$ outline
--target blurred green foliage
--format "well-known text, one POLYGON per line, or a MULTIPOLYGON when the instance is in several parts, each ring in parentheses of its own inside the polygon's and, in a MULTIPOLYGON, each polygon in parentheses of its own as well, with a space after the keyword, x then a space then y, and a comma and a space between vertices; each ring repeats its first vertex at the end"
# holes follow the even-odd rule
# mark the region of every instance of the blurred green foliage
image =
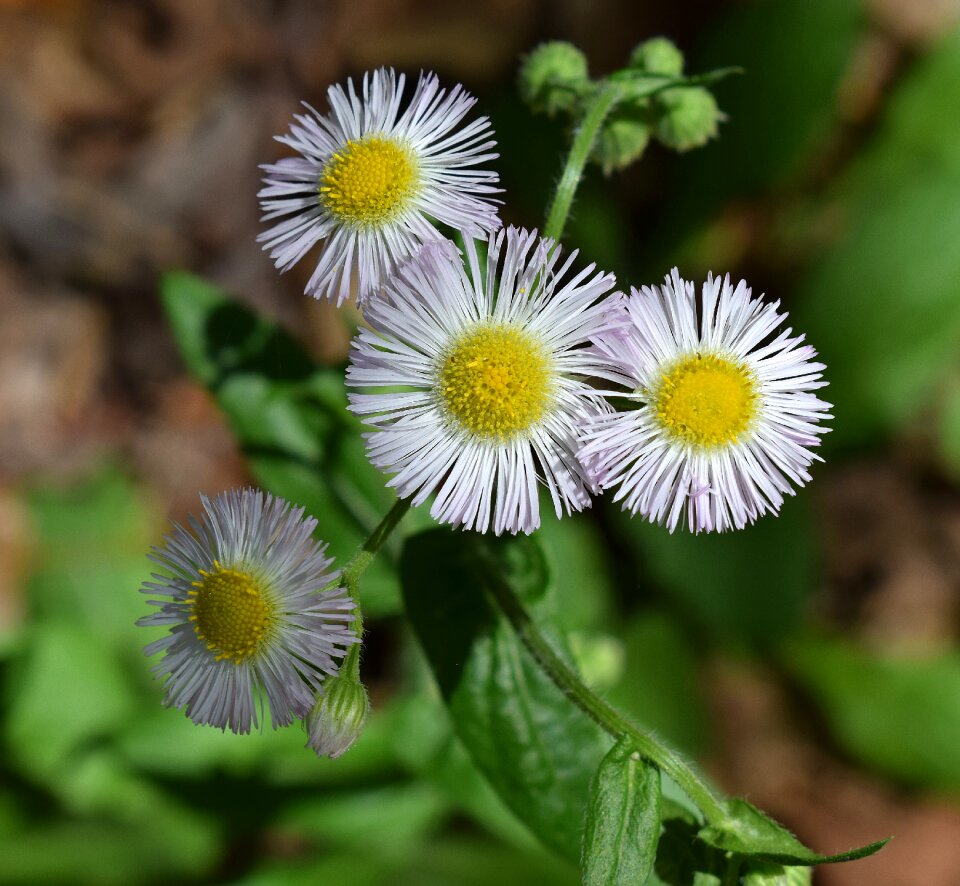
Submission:
POLYGON ((800 281, 796 319, 829 364, 830 395, 839 415, 833 444, 863 445, 896 431, 934 403, 937 388, 948 371, 955 371, 960 350, 960 253, 955 246, 960 236, 960 118, 952 110, 951 87, 960 77, 960 32, 956 32, 910 72, 893 96, 877 135, 823 198, 823 210, 836 220, 832 242, 800 281))
POLYGON ((960 652, 892 657, 868 652, 841 641, 809 636, 793 639, 783 652, 789 669, 817 702, 818 709, 835 740, 845 752, 905 784, 960 791, 960 754, 957 747, 960 734, 960 652))

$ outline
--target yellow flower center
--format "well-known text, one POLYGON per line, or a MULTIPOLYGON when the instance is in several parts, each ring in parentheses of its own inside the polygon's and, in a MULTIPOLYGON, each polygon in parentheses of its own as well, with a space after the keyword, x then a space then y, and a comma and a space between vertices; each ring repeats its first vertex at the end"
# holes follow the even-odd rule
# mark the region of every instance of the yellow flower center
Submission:
POLYGON ((508 324, 481 326, 460 337, 446 354, 439 372, 438 390, 446 410, 466 429, 477 436, 505 440, 525 431, 543 417, 552 402, 551 382, 552 370, 550 358, 539 343, 526 332, 508 324))
POLYGON ((243 572, 225 568, 215 561, 213 571, 200 570, 201 580, 193 582, 194 590, 190 591, 191 614, 188 619, 193 622, 197 637, 214 653, 217 660, 228 659, 238 664, 254 655, 270 637, 277 613, 275 604, 251 576, 243 572))
POLYGON ((702 446, 718 446, 732 443, 750 427, 757 410, 757 385, 754 377, 747 367, 721 357, 699 354, 683 360, 663 375, 654 398, 657 419, 672 435, 686 442, 702 446))
POLYGON ((319 181, 320 202, 334 215, 343 221, 359 225, 369 225, 386 221, 403 208, 415 188, 417 176, 417 165, 411 153, 395 141, 379 136, 369 136, 356 140, 349 140, 340 151, 332 156, 324 168, 319 181))

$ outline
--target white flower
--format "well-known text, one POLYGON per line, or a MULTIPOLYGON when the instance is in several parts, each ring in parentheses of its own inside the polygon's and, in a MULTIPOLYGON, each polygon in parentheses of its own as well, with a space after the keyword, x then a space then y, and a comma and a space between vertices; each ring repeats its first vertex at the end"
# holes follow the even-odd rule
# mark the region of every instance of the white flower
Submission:
POLYGON ((829 414, 830 405, 810 392, 827 385, 820 374, 825 365, 810 361, 817 353, 789 328, 776 332, 787 317, 778 311, 779 302, 764 304, 742 280, 734 289, 728 276, 721 280, 710 275, 703 287, 699 315, 694 284, 683 281, 675 268, 662 287, 644 287, 624 301, 630 324, 597 339, 597 352, 629 380, 631 409, 595 418, 585 433, 581 454, 593 477, 603 488, 618 487, 615 497, 626 509, 673 529, 684 519, 692 532, 742 528, 766 511, 778 511, 786 495, 811 479, 807 469, 817 456, 811 452, 827 429, 819 425, 829 414))
POLYGON ((393 278, 384 296, 371 303, 364 316, 371 329, 361 330, 354 342, 346 383, 353 388, 391 388, 374 393, 351 393, 351 408, 377 430, 366 435, 368 456, 376 467, 396 475, 387 483, 416 505, 437 493, 430 513, 436 520, 482 531, 531 533, 540 523, 537 481, 548 488, 558 515, 589 506, 591 486, 576 455, 578 427, 607 406, 585 379, 603 374, 603 365, 585 346, 608 327, 610 309, 599 300, 613 287, 613 277, 589 267, 565 279, 576 254, 556 270, 560 250, 530 232, 512 229, 490 236, 486 260, 482 263, 473 240, 466 241, 466 268, 453 248, 441 244, 426 248, 393 278))
POLYGON ((288 135, 277 138, 302 155, 263 166, 265 186, 259 193, 265 221, 284 219, 259 236, 278 268, 285 272, 319 241, 325 242, 305 292, 341 303, 350 296, 353 283, 360 303, 376 293, 400 261, 412 255, 421 244, 439 238, 433 219, 475 237, 501 227, 492 195, 498 193, 496 172, 474 168, 497 157, 489 121, 485 116, 456 129, 476 100, 457 85, 447 93, 433 73, 421 75, 408 105, 401 111, 405 77, 387 68, 363 75, 361 99, 351 81, 328 88, 329 115, 323 116, 308 105, 309 114, 297 115, 288 135))
POLYGON ((274 728, 308 715, 326 676, 337 673, 339 659, 357 638, 352 628, 355 604, 342 587, 320 591, 337 578, 323 547, 311 538, 317 522, 281 499, 248 489, 225 493, 212 500, 202 497, 204 515, 198 520, 190 516, 191 532, 176 523, 163 548, 154 548, 150 558, 165 568, 171 575, 153 575, 154 581, 145 583, 142 592, 171 599, 149 601, 160 610, 139 620, 140 626, 169 626, 170 633, 145 647, 146 654, 165 653, 154 671, 166 679, 165 705, 185 710, 192 721, 244 733, 259 725, 257 710, 267 699, 274 728))

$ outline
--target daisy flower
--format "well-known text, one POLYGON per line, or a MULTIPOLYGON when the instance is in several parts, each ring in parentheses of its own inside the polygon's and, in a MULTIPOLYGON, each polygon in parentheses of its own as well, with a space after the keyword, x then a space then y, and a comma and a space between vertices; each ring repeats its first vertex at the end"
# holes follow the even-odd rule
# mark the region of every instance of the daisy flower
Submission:
POLYGON ((150 558, 169 572, 143 584, 142 593, 170 598, 149 601, 160 610, 137 621, 142 626, 169 626, 169 634, 145 647, 146 654, 165 653, 153 670, 166 681, 165 705, 181 709, 195 722, 245 733, 258 726, 257 708, 267 699, 274 729, 309 714, 326 676, 337 673, 339 660, 357 637, 351 628, 355 605, 343 587, 321 591, 337 578, 323 547, 311 538, 317 522, 283 500, 251 489, 224 493, 212 500, 202 497, 204 512, 200 519, 190 518, 191 532, 176 523, 163 548, 154 548, 150 558))
POLYGON ((662 287, 644 287, 624 301, 629 324, 597 339, 597 353, 630 380, 629 410, 597 416, 586 430, 581 454, 593 478, 604 488, 617 487, 615 498, 627 510, 673 529, 684 519, 692 532, 741 529, 766 511, 778 511, 786 495, 809 480, 808 466, 818 457, 811 452, 827 429, 821 426, 831 407, 811 392, 826 385, 821 376, 824 364, 811 361, 817 353, 789 328, 777 331, 786 319, 778 304, 754 298, 744 280, 733 287, 729 278, 707 277, 698 308, 694 285, 681 279, 675 268, 662 287))
POLYGON ((501 227, 493 195, 499 192, 496 172, 474 168, 497 157, 489 119, 483 117, 457 128, 476 100, 459 85, 447 92, 432 73, 422 74, 407 105, 401 110, 405 78, 386 68, 364 75, 360 97, 349 79, 346 89, 337 84, 328 88, 329 115, 321 115, 307 104, 308 114, 297 115, 288 135, 277 138, 300 154, 262 167, 267 174, 259 196, 266 221, 280 220, 258 237, 280 270, 288 270, 316 243, 324 241, 318 264, 306 287, 306 293, 341 303, 350 296, 354 284, 360 304, 377 291, 400 261, 412 255, 421 244, 439 238, 434 220, 476 237, 501 227))
POLYGON ((587 348, 590 338, 607 330, 611 312, 601 299, 615 284, 612 275, 594 271, 594 265, 568 276, 575 254, 561 264, 557 247, 533 233, 512 228, 490 236, 483 263, 473 240, 467 240, 463 262, 449 243, 427 247, 392 279, 383 297, 371 302, 364 315, 369 327, 355 337, 346 384, 355 389, 381 388, 378 392, 350 394, 350 408, 376 429, 365 435, 368 455, 375 466, 394 475, 388 484, 417 506, 435 493, 431 514, 436 520, 482 531, 531 533, 540 524, 537 481, 548 489, 558 516, 589 506, 591 486, 576 455, 578 428, 606 405, 586 379, 604 374, 603 364, 587 348))

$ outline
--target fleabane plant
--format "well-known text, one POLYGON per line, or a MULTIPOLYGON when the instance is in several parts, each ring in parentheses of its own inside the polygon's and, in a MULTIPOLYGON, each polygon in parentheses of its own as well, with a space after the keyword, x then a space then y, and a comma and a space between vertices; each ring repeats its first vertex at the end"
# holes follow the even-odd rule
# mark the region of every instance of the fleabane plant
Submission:
POLYGON ((175 530, 154 556, 167 570, 143 587, 159 610, 140 622, 169 632, 146 649, 164 654, 156 669, 166 683, 166 702, 199 723, 245 733, 269 716, 275 727, 302 720, 309 748, 321 756, 340 757, 360 738, 371 704, 361 678, 361 576, 410 508, 425 505, 440 528, 407 539, 398 567, 406 607, 464 746, 505 802, 548 846, 580 862, 586 884, 808 882, 811 865, 853 860, 879 850, 882 842, 833 856, 818 855, 745 800, 725 798, 665 743, 639 729, 583 682, 543 603, 545 570, 536 540, 542 492, 558 517, 569 519, 605 491, 636 517, 692 533, 733 531, 779 509, 785 497, 806 483, 831 406, 816 394, 825 383, 814 349, 784 325, 780 304, 755 297, 745 282, 710 275, 699 293, 675 268, 664 284, 631 290, 560 243, 577 188, 590 162, 609 174, 638 160, 653 139, 669 150, 690 151, 716 137, 723 117, 708 86, 729 70, 689 77, 677 46, 659 37, 635 48, 625 69, 592 80, 584 54, 567 43, 546 44, 529 55, 521 71, 520 92, 535 110, 568 116, 573 138, 541 231, 500 226, 493 132, 487 117, 468 117, 476 101, 459 85, 444 88, 433 74, 422 74, 408 97, 404 77, 384 68, 328 89, 326 114, 309 108, 279 140, 297 153, 268 165, 260 200, 269 226, 260 239, 281 271, 313 254, 307 293, 341 304, 354 297, 363 317, 343 382, 351 411, 362 419, 367 457, 399 498, 339 572, 311 534, 324 526, 285 502, 247 489, 204 501, 204 516, 175 530), (687 798, 685 805, 662 797, 662 778, 669 778, 687 798))

